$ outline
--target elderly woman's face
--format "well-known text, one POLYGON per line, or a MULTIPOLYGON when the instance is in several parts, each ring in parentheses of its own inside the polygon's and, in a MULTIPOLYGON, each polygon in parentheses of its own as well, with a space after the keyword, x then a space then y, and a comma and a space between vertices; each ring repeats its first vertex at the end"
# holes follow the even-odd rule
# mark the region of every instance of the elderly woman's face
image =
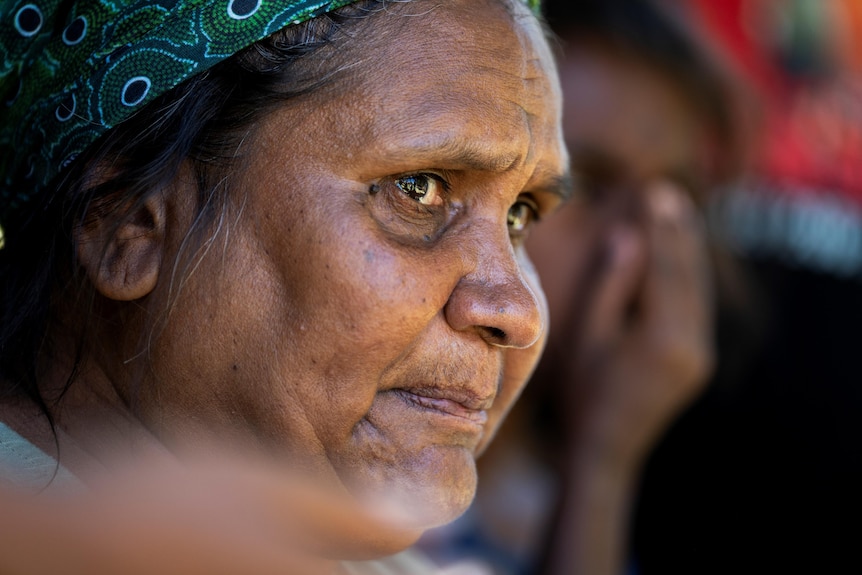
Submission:
POLYGON ((567 160, 559 123, 560 94, 554 66, 538 24, 521 5, 516 19, 499 3, 458 0, 444 4, 391 5, 390 12, 373 16, 384 29, 372 39, 354 40, 351 68, 338 76, 333 87, 287 106, 268 117, 242 152, 249 162, 233 183, 238 204, 182 291, 167 327, 152 349, 155 392, 141 401, 143 417, 167 443, 176 444, 205 430, 252 431, 257 439, 286 448, 306 466, 334 477, 357 493, 403 497, 426 525, 452 519, 470 503, 475 487, 474 457, 488 441, 528 377, 541 350, 548 318, 544 298, 522 244, 533 219, 554 210, 563 193, 567 160))

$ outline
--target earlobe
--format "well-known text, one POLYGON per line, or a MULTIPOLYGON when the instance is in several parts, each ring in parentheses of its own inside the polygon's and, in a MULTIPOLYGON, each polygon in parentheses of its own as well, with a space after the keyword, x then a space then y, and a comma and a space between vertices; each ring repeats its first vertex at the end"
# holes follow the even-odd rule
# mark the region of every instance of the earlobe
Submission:
POLYGON ((120 218, 101 215, 85 219, 78 228, 76 238, 78 260, 85 270, 96 291, 107 298, 119 301, 130 301, 146 296, 155 288, 159 275, 165 247, 166 201, 163 193, 154 193, 139 204, 133 205, 129 211, 119 210, 120 218))

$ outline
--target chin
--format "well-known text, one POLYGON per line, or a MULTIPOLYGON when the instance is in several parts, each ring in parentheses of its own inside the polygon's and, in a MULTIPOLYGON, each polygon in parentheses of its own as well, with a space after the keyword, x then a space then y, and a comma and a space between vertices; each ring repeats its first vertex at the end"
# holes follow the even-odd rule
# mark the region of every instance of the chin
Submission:
POLYGON ((475 497, 477 485, 477 478, 474 463, 469 472, 457 477, 434 477, 437 481, 429 480, 423 485, 418 486, 417 492, 421 493, 424 500, 421 512, 416 516, 421 523, 423 529, 428 529, 452 522, 462 515, 471 505, 475 497))
POLYGON ((367 500, 383 515, 397 525, 409 531, 422 531, 452 522, 465 512, 475 497, 477 482, 475 459, 469 451, 463 449, 437 447, 427 450, 424 456, 394 469, 386 469, 385 478, 376 482, 373 487, 365 490, 367 500))

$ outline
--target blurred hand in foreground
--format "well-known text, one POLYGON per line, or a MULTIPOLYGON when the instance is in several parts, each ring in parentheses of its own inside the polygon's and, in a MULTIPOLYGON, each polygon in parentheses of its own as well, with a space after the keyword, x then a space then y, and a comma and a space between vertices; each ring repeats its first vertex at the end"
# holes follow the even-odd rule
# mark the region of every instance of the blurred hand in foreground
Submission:
POLYGON ((234 575, 238 573, 318 575, 340 573, 341 560, 367 560, 399 551, 413 543, 418 534, 392 525, 385 513, 364 508, 346 494, 313 484, 276 465, 256 465, 248 460, 223 457, 181 463, 168 455, 154 455, 97 484, 71 493, 50 490, 36 496, 6 488, 0 489, 0 571, 6 575, 76 574, 179 575, 234 575))

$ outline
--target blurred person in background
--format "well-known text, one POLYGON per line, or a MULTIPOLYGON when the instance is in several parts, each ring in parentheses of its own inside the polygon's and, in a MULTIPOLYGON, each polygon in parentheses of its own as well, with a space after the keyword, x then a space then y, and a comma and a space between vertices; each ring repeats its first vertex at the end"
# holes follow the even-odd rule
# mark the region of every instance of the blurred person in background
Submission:
POLYGON ((697 206, 715 185, 734 174, 738 164, 734 106, 726 77, 704 50, 671 15, 649 2, 619 0, 546 4, 548 22, 559 36, 561 78, 564 95, 564 132, 580 195, 533 234, 529 245, 548 297, 552 320, 547 351, 532 382, 501 433, 505 440, 481 460, 482 484, 477 502, 465 518, 437 540, 426 540, 431 550, 482 554, 502 573, 567 573, 610 575, 622 572, 626 564, 629 521, 643 463, 670 422, 703 390, 710 372, 715 292, 719 293, 721 329, 739 304, 725 272, 718 291, 709 279, 716 264, 707 254, 705 233, 697 206), (669 228, 661 214, 685 213, 669 228))
POLYGON ((857 331, 862 319, 862 4, 858 0, 697 0, 693 2, 668 2, 747 88, 751 159, 743 178, 714 196, 709 219, 721 242, 733 250, 744 267, 764 322, 761 340, 745 369, 723 374, 695 406, 672 429, 646 468, 634 530, 634 548, 642 574, 709 573, 842 573, 859 571, 859 518, 862 513, 862 368, 857 360, 857 331))

